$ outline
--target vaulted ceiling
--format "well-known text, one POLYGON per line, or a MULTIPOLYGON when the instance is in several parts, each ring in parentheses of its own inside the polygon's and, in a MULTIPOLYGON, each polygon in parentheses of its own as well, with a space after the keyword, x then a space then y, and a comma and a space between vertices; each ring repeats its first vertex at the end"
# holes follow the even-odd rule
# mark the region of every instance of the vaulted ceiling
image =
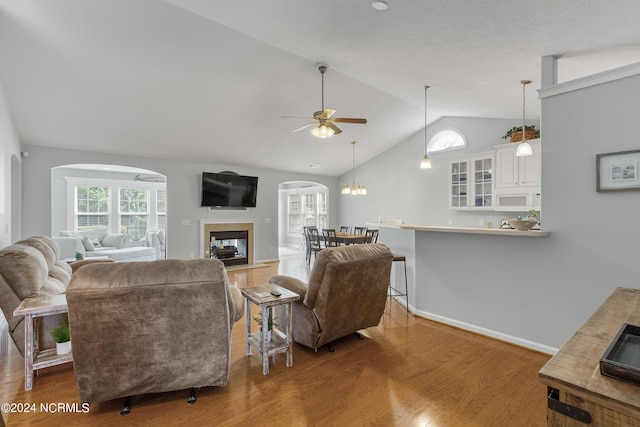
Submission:
POLYGON ((464 0, 387 0, 387 11, 374 10, 370 0, 269 0, 0 0, 0 75, 21 141, 31 144, 199 162, 247 166, 333 176, 341 175, 351 169, 351 141, 358 140, 356 160, 359 164, 419 132, 424 128, 424 85, 429 83, 428 116, 430 123, 443 116, 521 118, 521 79, 532 79, 527 98, 528 117, 539 118, 540 57, 553 54, 559 57, 559 80, 566 80, 640 61, 640 4, 635 0, 495 0, 483 3, 464 0), (321 79, 317 63, 330 65, 325 77, 325 106, 337 109, 336 117, 367 117, 367 125, 340 124, 343 133, 322 141, 306 131, 291 132, 309 122, 304 119, 284 119, 280 116, 310 116, 321 107, 321 79))

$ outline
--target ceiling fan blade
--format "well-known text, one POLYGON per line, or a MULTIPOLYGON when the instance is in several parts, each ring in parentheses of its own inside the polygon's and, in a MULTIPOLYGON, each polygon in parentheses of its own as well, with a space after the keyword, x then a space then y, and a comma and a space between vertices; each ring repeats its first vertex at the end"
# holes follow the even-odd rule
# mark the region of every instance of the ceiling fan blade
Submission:
POLYGON ((329 108, 325 108, 322 112, 322 114, 323 118, 328 119, 332 117, 335 114, 336 110, 329 108))
POLYGON ((308 124, 292 131, 293 132, 298 132, 312 126, 316 125, 316 123, 312 123, 308 124))
POLYGON ((342 131, 336 126, 332 123, 330 122, 326 124, 326 126, 332 129, 336 135, 341 133, 342 131))
POLYGON ((281 116, 281 118, 286 118, 301 119, 314 120, 314 118, 307 117, 293 116, 281 116))
POLYGON ((359 124, 366 124, 367 120, 363 118, 334 118, 333 121, 336 122, 346 123, 359 124))

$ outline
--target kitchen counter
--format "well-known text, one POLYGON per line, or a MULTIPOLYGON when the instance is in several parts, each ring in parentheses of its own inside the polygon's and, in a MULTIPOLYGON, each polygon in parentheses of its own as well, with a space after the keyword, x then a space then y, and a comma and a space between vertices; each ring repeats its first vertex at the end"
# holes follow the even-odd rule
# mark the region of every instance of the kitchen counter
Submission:
POLYGON ((410 230, 431 232, 452 233, 477 234, 494 235, 517 237, 546 237, 552 234, 548 231, 536 230, 524 231, 520 231, 512 229, 486 228, 477 227, 431 226, 408 224, 401 224, 390 222, 379 223, 367 223, 368 226, 376 226, 380 228, 387 228, 403 230, 410 230))

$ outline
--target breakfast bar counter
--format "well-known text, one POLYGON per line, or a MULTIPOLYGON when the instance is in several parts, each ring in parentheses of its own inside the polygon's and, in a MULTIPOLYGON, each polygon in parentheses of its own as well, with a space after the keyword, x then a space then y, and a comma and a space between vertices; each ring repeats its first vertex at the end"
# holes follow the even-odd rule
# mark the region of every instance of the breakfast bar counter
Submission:
POLYGON ((371 227, 375 226, 381 228, 389 228, 403 230, 425 231, 430 232, 453 233, 474 234, 495 235, 515 237, 546 237, 552 234, 548 231, 537 230, 521 231, 510 229, 471 227, 437 226, 431 226, 387 222, 383 223, 367 223, 371 227))
MULTIPOLYGON (((540 314, 540 307, 547 307, 551 305, 548 294, 540 291, 538 259, 557 243, 551 232, 538 230, 520 231, 512 229, 418 225, 404 223, 371 221, 367 224, 369 228, 379 230, 378 242, 387 245, 394 253, 405 257, 408 298, 398 297, 403 305, 410 301, 409 310, 419 316, 551 354, 558 349, 548 345, 548 331, 553 329, 540 314), (512 319, 523 319, 516 322, 512 319)), ((392 268, 391 283, 405 283, 404 265, 400 263, 392 268)))

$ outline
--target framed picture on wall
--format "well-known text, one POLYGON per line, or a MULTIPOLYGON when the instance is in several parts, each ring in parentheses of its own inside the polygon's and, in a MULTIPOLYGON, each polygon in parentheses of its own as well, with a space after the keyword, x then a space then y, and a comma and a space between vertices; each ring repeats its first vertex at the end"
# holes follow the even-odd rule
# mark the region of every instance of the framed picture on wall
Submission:
POLYGON ((610 153, 596 154, 596 191, 601 192, 624 191, 636 191, 640 190, 640 172, 639 168, 640 162, 640 150, 633 150, 610 153))

